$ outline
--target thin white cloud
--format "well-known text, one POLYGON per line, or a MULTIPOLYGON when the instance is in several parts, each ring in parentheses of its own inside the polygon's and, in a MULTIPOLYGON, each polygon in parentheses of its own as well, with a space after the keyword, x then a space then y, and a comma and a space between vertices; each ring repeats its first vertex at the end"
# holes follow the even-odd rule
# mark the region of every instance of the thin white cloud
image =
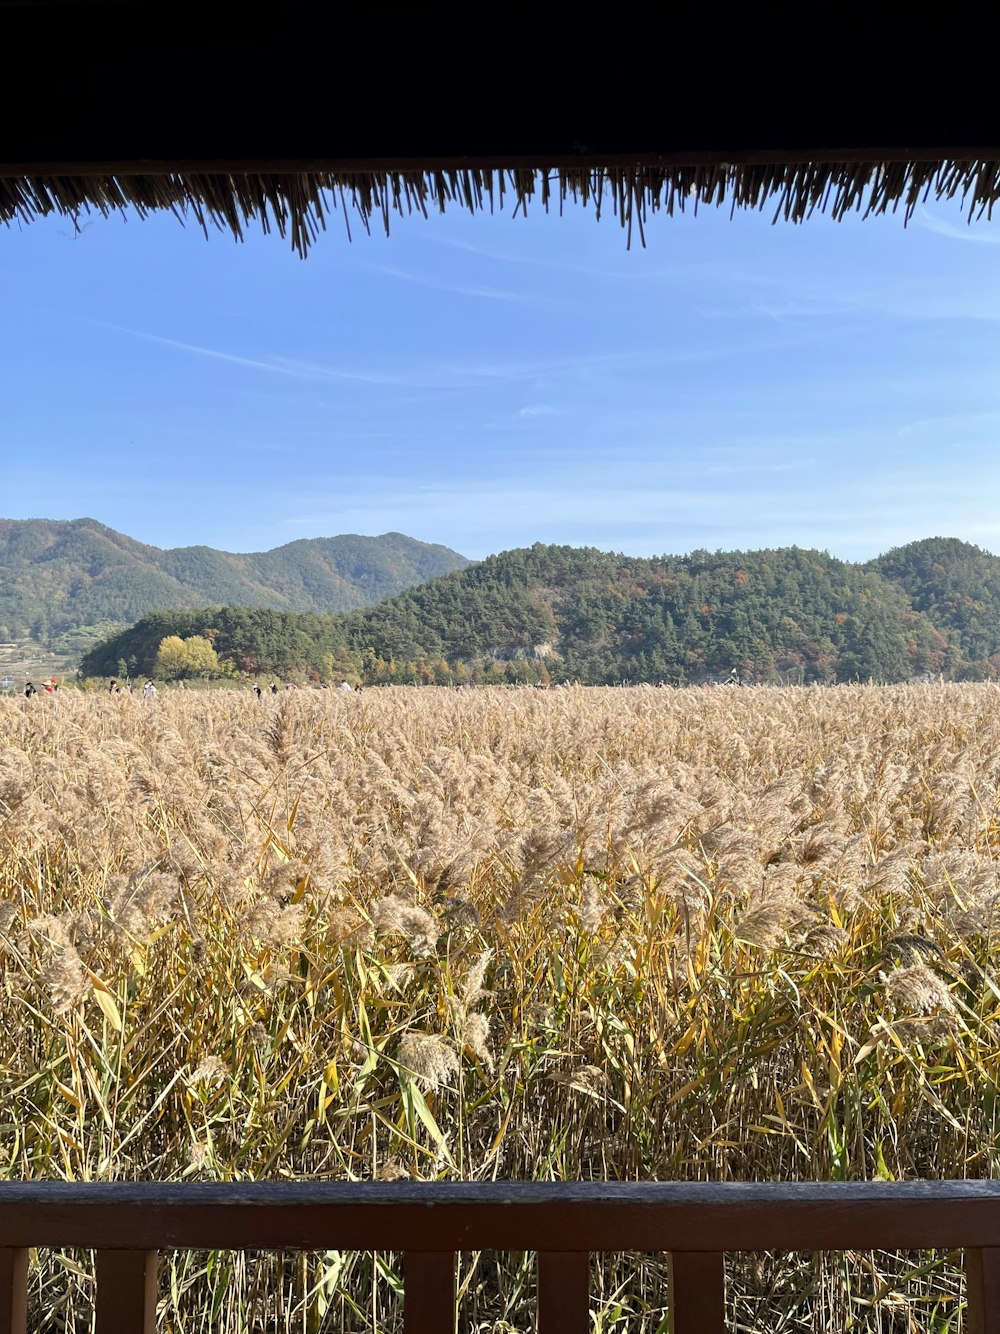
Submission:
MULTIPOLYGON (((463 367, 428 367, 408 373, 338 367, 278 356, 248 356, 175 339, 141 330, 99 321, 87 321, 114 331, 194 355, 291 378, 318 383, 335 381, 408 389, 459 389, 492 380, 529 378, 559 366, 557 362, 480 364, 463 367)), ((576 363, 566 361, 563 365, 570 366, 576 363)))
POLYGON ((535 297, 509 290, 483 286, 473 286, 450 283, 428 275, 418 274, 380 264, 371 264, 361 260, 361 266, 385 276, 399 279, 412 284, 433 290, 475 299, 510 302, 535 302, 535 297))
POLYGON ((766 473, 782 473, 798 471, 814 467, 817 459, 810 457, 804 457, 781 462, 757 462, 753 461, 706 464, 703 470, 706 474, 719 475, 766 473))
POLYGON ((426 232, 418 234, 421 240, 473 255, 479 258, 494 262, 533 266, 590 277, 617 281, 637 277, 648 277, 649 273, 637 267, 633 269, 606 269, 594 266, 574 263, 561 259, 554 258, 549 254, 532 254, 529 250, 522 253, 506 251, 478 245, 453 237, 426 232))
MULTIPOLYGON (((338 382, 416 390, 463 390, 492 383, 543 380, 549 377, 589 378, 601 371, 620 374, 635 373, 675 364, 708 362, 734 355, 747 355, 747 343, 735 344, 731 347, 631 348, 525 361, 472 362, 419 367, 409 372, 338 366, 273 355, 250 356, 103 321, 88 320, 84 322, 193 355, 289 378, 317 383, 338 382)), ((785 347, 783 340, 757 345, 756 350, 785 347)))
POLYGON ((857 320, 873 316, 906 321, 943 321, 1000 322, 1000 306, 995 285, 981 279, 930 276, 881 286, 822 292, 783 302, 754 302, 741 305, 701 305, 697 313, 705 319, 764 318, 778 324, 820 320, 828 321, 833 317, 853 317, 857 320))
POLYGON ((963 242, 977 244, 1000 244, 1000 230, 988 231, 970 224, 959 226, 936 216, 924 208, 916 214, 915 221, 920 228, 929 232, 963 242))
POLYGON ((815 485, 825 470, 808 457, 785 462, 777 458, 749 464, 745 486, 737 476, 725 485, 710 466, 677 469, 678 459, 648 459, 638 473, 629 459, 614 455, 614 471, 581 462, 571 475, 562 472, 470 480, 435 477, 419 487, 399 477, 376 484, 371 480, 322 478, 314 492, 283 495, 279 524, 289 535, 350 530, 394 530, 426 535, 477 558, 494 551, 540 540, 627 550, 640 555, 697 548, 750 549, 791 545, 824 549, 846 558, 864 559, 923 535, 957 536, 989 546, 1000 536, 1000 522, 983 510, 982 496, 1000 480, 1000 464, 987 475, 950 476, 944 465, 939 476, 913 476, 894 466, 873 474, 859 463, 815 485))
POLYGON ((370 376, 280 357, 251 357, 163 336, 146 331, 100 321, 87 321, 117 332, 194 355, 297 379, 316 381, 335 379, 359 379, 369 382, 386 383, 384 376, 377 381, 370 376))
POLYGON ((540 418, 550 418, 564 415, 562 411, 553 405, 544 403, 526 405, 520 408, 517 415, 521 418, 531 419, 540 418))
POLYGON ((896 430, 896 435, 900 437, 927 435, 938 438, 944 431, 980 429, 987 431, 990 443, 995 442, 1000 418, 1000 409, 995 411, 967 412, 927 417, 903 424, 896 430))

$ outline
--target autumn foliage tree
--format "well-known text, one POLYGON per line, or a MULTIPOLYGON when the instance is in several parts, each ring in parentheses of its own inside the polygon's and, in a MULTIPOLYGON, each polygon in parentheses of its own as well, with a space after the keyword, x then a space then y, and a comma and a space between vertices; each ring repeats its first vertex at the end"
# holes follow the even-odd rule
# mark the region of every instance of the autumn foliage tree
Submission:
POLYGON ((161 640, 155 663, 154 674, 165 680, 182 679, 196 677, 208 677, 220 674, 221 669, 218 656, 210 640, 203 635, 195 635, 185 639, 177 635, 170 635, 161 640))

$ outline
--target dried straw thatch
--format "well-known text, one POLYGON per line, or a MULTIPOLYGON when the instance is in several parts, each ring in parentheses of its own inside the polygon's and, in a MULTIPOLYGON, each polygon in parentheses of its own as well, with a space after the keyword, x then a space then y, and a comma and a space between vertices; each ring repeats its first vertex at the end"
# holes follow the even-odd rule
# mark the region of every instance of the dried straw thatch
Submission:
POLYGON ((569 199, 592 206, 597 214, 613 212, 628 235, 642 240, 650 216, 712 205, 772 212, 774 220, 800 221, 819 211, 839 220, 851 211, 865 215, 899 211, 905 221, 924 200, 960 198, 970 218, 989 215, 1000 194, 1000 161, 978 157, 960 160, 930 153, 897 161, 874 155, 837 161, 802 155, 801 160, 750 161, 692 160, 583 158, 558 164, 523 160, 514 166, 494 159, 477 163, 449 161, 341 163, 122 163, 0 168, 0 219, 10 225, 56 212, 77 220, 93 211, 106 215, 131 208, 141 216, 165 208, 207 230, 211 225, 241 238, 250 223, 289 238, 295 251, 304 256, 333 213, 340 212, 349 237, 352 213, 367 230, 374 220, 388 231, 391 216, 457 207, 471 211, 562 207, 569 199))
POLYGON ((240 237, 250 224, 280 232, 303 255, 337 211, 336 225, 388 226, 391 215, 456 207, 471 211, 558 206, 575 199, 614 216, 638 242, 653 214, 710 205, 768 211, 778 220, 898 211, 905 220, 924 199, 960 198, 973 217, 1000 199, 1000 133, 991 45, 963 42, 961 61, 942 61, 939 25, 857 24, 842 15, 815 41, 781 14, 720 17, 716 10, 681 7, 654 24, 621 9, 587 21, 538 6, 488 21, 485 40, 457 10, 343 8, 299 2, 263 20, 252 8, 101 0, 0 0, 0 46, 11 53, 6 90, 13 113, 0 126, 0 220, 22 224, 44 214, 168 210, 240 237))

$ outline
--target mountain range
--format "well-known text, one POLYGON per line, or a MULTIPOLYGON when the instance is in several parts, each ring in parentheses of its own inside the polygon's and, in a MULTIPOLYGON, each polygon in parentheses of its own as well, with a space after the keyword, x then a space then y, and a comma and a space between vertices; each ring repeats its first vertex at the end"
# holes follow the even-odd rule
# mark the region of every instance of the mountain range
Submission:
POLYGON ((893 550, 865 565, 840 560, 824 552, 793 547, 760 551, 696 552, 680 557, 635 558, 593 549, 543 545, 508 551, 420 584, 366 609, 335 617, 220 608, 152 616, 94 649, 83 662, 84 673, 155 672, 161 639, 208 635, 224 670, 305 674, 319 680, 350 672, 369 682, 575 680, 595 684, 622 681, 696 682, 736 673, 744 682, 902 680, 929 674, 980 680, 1000 675, 1000 558, 956 539, 932 538, 893 550))
POLYGON ((0 520, 0 640, 29 639, 48 645, 70 632, 82 646, 115 626, 130 623, 158 609, 196 608, 210 602, 302 612, 340 613, 370 605, 414 585, 469 564, 458 552, 392 532, 378 537, 351 535, 300 540, 260 553, 235 554, 200 545, 166 550, 147 545, 88 518, 73 520, 0 520))

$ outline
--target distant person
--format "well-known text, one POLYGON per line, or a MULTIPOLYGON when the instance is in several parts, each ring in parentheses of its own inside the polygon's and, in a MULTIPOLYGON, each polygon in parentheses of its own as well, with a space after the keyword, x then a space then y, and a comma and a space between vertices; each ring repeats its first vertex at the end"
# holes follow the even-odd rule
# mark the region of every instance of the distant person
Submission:
POLYGON ((279 688, 276 682, 272 681, 270 688, 270 693, 273 695, 277 695, 279 692, 279 688))
POLYGON ((108 689, 110 694, 121 694, 121 687, 116 679, 111 679, 108 689))
POLYGON ((157 689, 152 681, 147 680, 143 688, 143 698, 148 700, 156 697, 158 693, 157 689))
POLYGON ((45 692, 51 695, 55 694, 58 687, 58 683, 53 677, 43 682, 43 688, 45 692))
POLYGON ((25 686, 24 693, 25 698, 30 698, 36 694, 37 692, 32 682, 28 681, 25 686))
POLYGON ((262 689, 258 682, 253 687, 253 692, 257 700, 260 701, 262 698, 262 689))
POLYGON ((345 695, 352 692, 352 688, 349 682, 345 679, 340 682, 336 693, 339 695, 345 695))

